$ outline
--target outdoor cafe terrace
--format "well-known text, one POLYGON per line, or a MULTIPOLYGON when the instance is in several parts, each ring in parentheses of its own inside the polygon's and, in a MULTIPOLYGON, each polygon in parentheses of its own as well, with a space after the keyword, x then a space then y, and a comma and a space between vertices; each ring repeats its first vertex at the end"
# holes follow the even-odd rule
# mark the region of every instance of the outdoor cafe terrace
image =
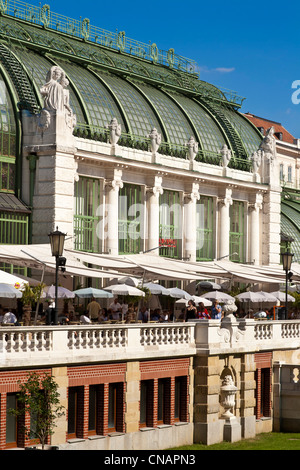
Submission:
POLYGON ((247 319, 236 319, 232 314, 221 320, 197 320, 188 322, 160 323, 109 324, 101 325, 84 325, 17 327, 6 326, 0 328, 0 369, 25 367, 33 367, 70 364, 109 362, 124 360, 138 360, 146 357, 151 359, 172 357, 176 358, 197 355, 209 355, 227 353, 257 352, 290 348, 297 350, 300 346, 300 320, 274 321, 247 319))

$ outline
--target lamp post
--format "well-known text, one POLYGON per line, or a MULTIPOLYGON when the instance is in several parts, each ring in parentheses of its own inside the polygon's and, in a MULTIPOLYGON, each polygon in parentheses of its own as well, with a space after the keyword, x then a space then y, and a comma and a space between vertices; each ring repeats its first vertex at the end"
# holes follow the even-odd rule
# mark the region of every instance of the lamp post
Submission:
POLYGON ((287 319, 288 307, 288 282, 289 272, 291 268, 292 260, 294 254, 293 254, 288 251, 286 252, 281 254, 282 257, 283 269, 286 273, 286 277, 285 294, 285 319, 287 319))
POLYGON ((57 226, 56 231, 52 232, 48 235, 50 240, 52 256, 55 256, 56 260, 55 281, 55 301, 54 320, 54 324, 57 325, 58 323, 58 307, 57 303, 58 295, 58 271, 60 264, 60 258, 62 257, 64 245, 66 234, 59 231, 57 226))

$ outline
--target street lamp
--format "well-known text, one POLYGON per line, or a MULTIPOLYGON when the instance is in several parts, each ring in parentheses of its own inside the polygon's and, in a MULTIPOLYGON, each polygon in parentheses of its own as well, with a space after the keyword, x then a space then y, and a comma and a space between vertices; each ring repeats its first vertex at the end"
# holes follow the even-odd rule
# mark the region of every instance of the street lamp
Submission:
POLYGON ((292 260, 292 259, 294 255, 288 251, 286 252, 281 254, 282 257, 283 269, 286 273, 286 277, 285 294, 285 319, 287 319, 288 307, 288 284, 289 272, 291 268, 292 260))
POLYGON ((65 264, 65 259, 62 259, 65 237, 67 235, 59 231, 57 226, 56 231, 52 232, 48 235, 50 240, 52 256, 55 256, 56 260, 55 281, 55 301, 54 320, 53 322, 56 326, 58 323, 58 310, 57 306, 58 302, 57 303, 58 295, 58 270, 60 265, 65 264), (63 261, 63 263, 60 262, 63 261))

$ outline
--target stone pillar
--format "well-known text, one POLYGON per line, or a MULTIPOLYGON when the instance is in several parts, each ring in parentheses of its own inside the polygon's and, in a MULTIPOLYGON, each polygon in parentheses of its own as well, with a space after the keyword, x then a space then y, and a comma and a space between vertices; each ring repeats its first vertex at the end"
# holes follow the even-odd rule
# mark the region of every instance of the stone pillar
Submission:
POLYGON ((242 437, 246 439, 254 437, 256 434, 256 426, 255 407, 256 403, 255 394, 256 385, 255 378, 255 373, 256 367, 254 354, 242 354, 241 371, 241 382, 240 386, 241 390, 240 403, 240 412, 242 431, 242 437))
POLYGON ((105 181, 106 198, 105 211, 105 215, 107 223, 107 231, 105 234, 106 239, 105 242, 106 247, 105 251, 114 256, 118 254, 119 250, 118 241, 118 218, 119 196, 119 189, 123 187, 122 176, 122 170, 114 169, 113 178, 105 181))
POLYGON ((220 384, 220 361, 218 356, 212 356, 208 357, 202 356, 196 356, 194 359, 194 415, 194 443, 202 443, 207 445, 222 442, 223 436, 221 422, 219 419, 220 406, 219 402, 220 384))
POLYGON ((227 188, 225 193, 225 197, 218 200, 219 204, 219 254, 218 258, 227 257, 230 253, 230 212, 230 207, 233 203, 232 196, 232 190, 227 188))
POLYGON ((261 251, 260 245, 261 243, 261 233, 262 229, 260 223, 260 211, 262 208, 262 204, 263 198, 262 194, 257 194, 255 203, 249 205, 250 220, 249 229, 250 253, 250 257, 249 262, 259 266, 261 259, 260 253, 261 251))
POLYGON ((192 183, 192 189, 190 193, 185 194, 184 205, 184 228, 185 226, 184 235, 185 238, 184 243, 184 257, 194 262, 196 261, 197 240, 196 231, 196 206, 197 202, 200 198, 199 189, 199 183, 192 183))
POLYGON ((158 248, 159 244, 159 218, 160 220, 159 211, 159 195, 163 194, 162 181, 162 177, 155 176, 154 185, 152 186, 148 186, 146 189, 148 195, 147 200, 148 226, 148 237, 147 250, 151 250, 152 254, 158 254, 159 252, 158 248))
POLYGON ((125 405, 126 405, 124 418, 125 422, 125 431, 126 433, 139 431, 140 409, 140 373, 139 362, 127 362, 126 380, 125 405))
POLYGON ((52 369, 52 374, 53 378, 58 385, 58 390, 60 403, 64 408, 64 416, 58 418, 56 422, 56 426, 54 429, 54 433, 51 438, 51 445, 58 445, 65 442, 67 433, 67 429, 68 397, 67 393, 68 387, 68 382, 67 367, 56 367, 52 369))

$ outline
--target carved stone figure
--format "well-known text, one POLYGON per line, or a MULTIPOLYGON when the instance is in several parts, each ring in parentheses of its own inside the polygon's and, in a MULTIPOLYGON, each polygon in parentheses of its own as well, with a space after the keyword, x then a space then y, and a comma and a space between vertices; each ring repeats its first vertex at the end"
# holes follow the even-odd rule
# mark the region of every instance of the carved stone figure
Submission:
POLYGON ((263 151, 259 149, 257 151, 252 154, 251 158, 252 162, 253 172, 254 174, 258 174, 262 161, 263 155, 263 151))
POLYGON ((199 146, 198 144, 195 140, 193 136, 191 136, 187 144, 188 150, 188 156, 190 161, 194 161, 195 158, 198 152, 199 146))
POLYGON ((61 83, 61 79, 65 79, 65 75, 62 69, 58 66, 54 66, 47 72, 46 82, 40 90, 41 93, 44 98, 44 108, 49 111, 57 110, 58 111, 65 111, 65 96, 64 89, 61 83))
POLYGON ((224 144, 221 150, 222 160, 224 169, 225 167, 226 169, 231 159, 232 155, 230 148, 229 150, 226 144, 224 144))
POLYGON ((74 115, 69 102, 69 90, 66 88, 69 84, 64 71, 58 66, 54 66, 47 72, 46 82, 40 90, 41 93, 44 98, 44 108, 41 114, 38 125, 44 129, 49 127, 51 119, 51 112, 62 112, 65 116, 66 125, 72 130, 76 124, 76 116, 74 115))
POLYGON ((259 149, 263 151, 265 156, 270 162, 272 164, 276 158, 276 141, 274 136, 274 132, 275 130, 273 126, 267 130, 264 138, 260 145, 259 149))
POLYGON ((150 138, 150 146, 152 154, 154 154, 155 155, 161 143, 161 134, 159 133, 158 132, 156 128, 153 128, 150 134, 147 135, 148 138, 150 138))
POLYGON ((111 145, 115 146, 118 142, 119 139, 121 135, 121 124, 119 124, 116 118, 113 118, 108 126, 109 130, 110 130, 110 134, 109 138, 111 145))

